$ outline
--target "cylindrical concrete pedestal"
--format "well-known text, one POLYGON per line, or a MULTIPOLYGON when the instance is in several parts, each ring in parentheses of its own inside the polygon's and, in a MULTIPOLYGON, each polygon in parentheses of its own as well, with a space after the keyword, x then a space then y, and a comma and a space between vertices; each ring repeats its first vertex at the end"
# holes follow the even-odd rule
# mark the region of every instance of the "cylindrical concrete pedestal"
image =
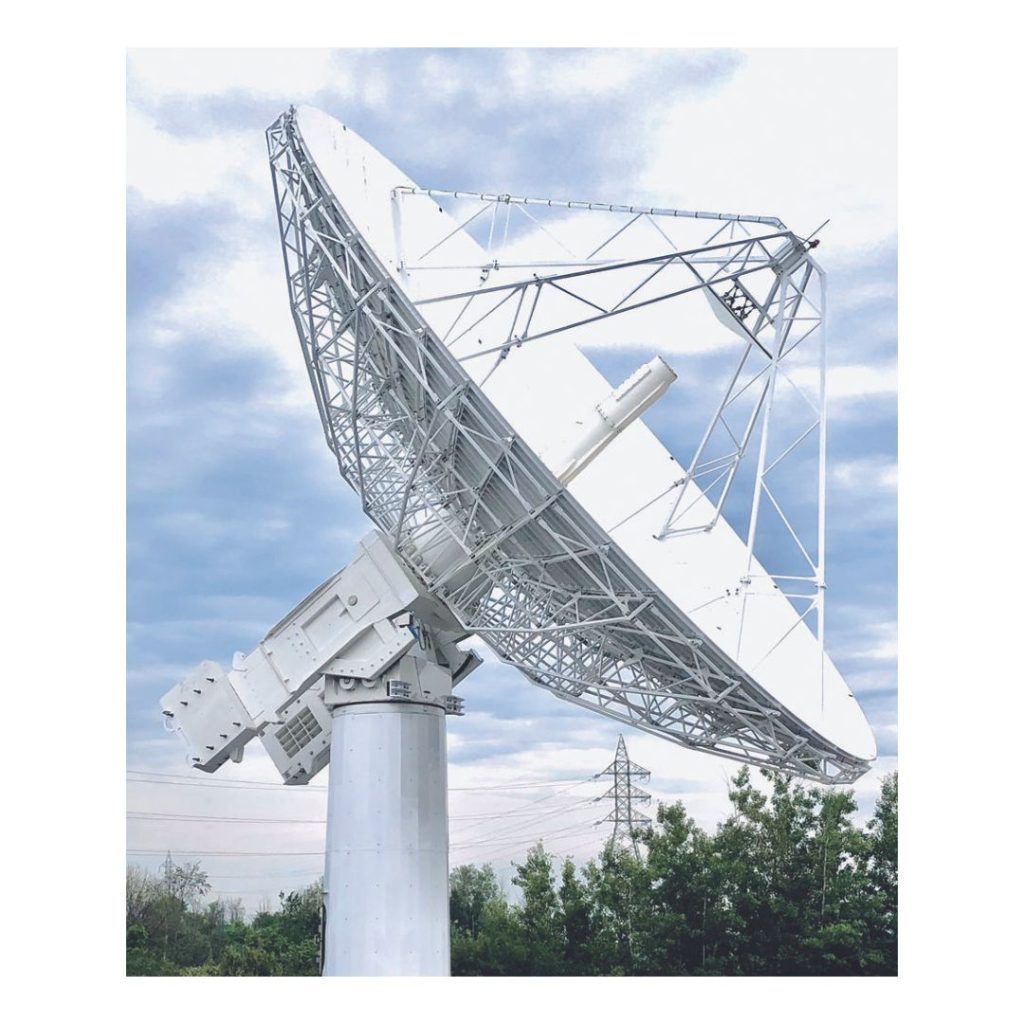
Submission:
POLYGON ((339 706, 332 713, 332 735, 327 817, 324 976, 417 975, 448 975, 450 971, 446 731, 444 713, 439 707, 397 701, 339 706))

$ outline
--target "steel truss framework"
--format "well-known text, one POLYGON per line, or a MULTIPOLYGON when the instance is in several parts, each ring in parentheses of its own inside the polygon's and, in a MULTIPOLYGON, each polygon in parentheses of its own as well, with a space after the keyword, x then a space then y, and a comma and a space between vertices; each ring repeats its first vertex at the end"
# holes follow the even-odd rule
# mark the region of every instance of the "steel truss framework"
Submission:
POLYGON ((426 588, 449 608, 469 633, 478 633, 505 661, 557 696, 688 747, 826 782, 851 782, 869 766, 823 738, 773 698, 662 595, 516 435, 377 259, 321 176, 289 111, 272 124, 267 134, 291 308, 328 443, 343 476, 358 493, 367 515, 385 534, 426 588))
POLYGON ((611 776, 613 780, 612 786, 599 800, 614 799, 614 810, 603 819, 601 823, 613 822, 613 831, 609 842, 630 848, 634 856, 639 860, 640 854, 636 833, 639 828, 650 824, 650 817, 635 809, 635 805, 650 804, 651 795, 633 784, 634 780, 641 782, 649 781, 651 772, 630 760, 623 737, 619 735, 614 761, 600 773, 599 777, 611 776))
MULTIPOLYGON (((523 345, 698 292, 703 293, 742 341, 726 388, 683 475, 675 484, 659 540, 711 531, 721 517, 744 459, 756 449, 757 457, 746 522, 746 572, 736 581, 742 597, 735 655, 742 649, 749 587, 759 578, 753 567, 762 534, 781 523, 782 544, 776 528, 772 546, 789 556, 775 572, 764 572, 780 599, 793 601, 800 615, 759 659, 764 661, 804 619, 813 627, 818 644, 822 700, 825 651, 826 367, 826 274, 808 253, 817 244, 793 235, 779 218, 580 202, 546 200, 445 190, 398 188, 395 197, 419 195, 457 199, 472 210, 459 227, 464 228, 490 211, 486 262, 478 268, 482 284, 476 290, 428 297, 416 305, 456 304, 454 318, 442 339, 450 348, 487 321, 505 341, 469 352, 461 361, 494 356, 493 369, 523 345), (507 240, 512 210, 518 210, 555 243, 569 259, 535 261, 515 267, 534 271, 530 279, 488 286, 483 283, 500 262, 490 259, 496 231, 507 240), (630 215, 585 256, 578 256, 527 209, 532 207, 630 215), (672 251, 641 259, 617 260, 601 256, 615 239, 644 224, 653 228, 672 251), (658 222, 682 219, 723 221, 699 247, 680 251, 658 222), (799 466, 800 492, 794 504, 774 486, 796 460, 805 460, 809 446, 815 445, 813 469, 799 466), (578 316, 537 327, 550 297, 578 299, 578 316), (810 391, 795 378, 795 371, 812 370, 816 379, 810 391), (600 305, 585 293, 590 282, 599 282, 600 305), (780 419, 775 408, 789 399, 797 406, 780 419), (701 494, 713 503, 710 518, 699 512, 701 494)), ((454 231, 402 270, 406 273, 446 269, 445 248, 454 231)))

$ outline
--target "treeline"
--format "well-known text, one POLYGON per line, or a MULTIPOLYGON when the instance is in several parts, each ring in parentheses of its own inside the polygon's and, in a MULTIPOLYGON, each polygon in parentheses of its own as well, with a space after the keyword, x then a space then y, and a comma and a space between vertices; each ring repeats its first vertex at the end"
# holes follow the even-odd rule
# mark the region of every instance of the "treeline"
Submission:
POLYGON ((731 816, 711 835, 696 826, 680 803, 659 807, 655 826, 641 835, 647 854, 640 860, 610 847, 581 870, 566 861, 557 880, 551 858, 538 846, 516 870, 514 883, 523 894, 519 905, 510 905, 500 892, 490 867, 457 868, 452 877, 453 974, 483 975, 847 975, 896 973, 897 889, 897 777, 886 777, 874 814, 864 830, 851 823, 856 806, 851 792, 802 787, 778 776, 768 796, 755 789, 745 769, 733 780, 731 816))
MULTIPOLYGON (((514 870, 515 900, 502 891, 490 866, 462 866, 451 873, 452 975, 863 975, 897 973, 897 775, 886 776, 873 816, 863 829, 852 823, 856 806, 851 792, 807 787, 780 776, 770 776, 770 793, 760 792, 745 768, 732 780, 730 817, 711 834, 697 827, 680 803, 660 806, 654 826, 639 833, 643 857, 610 846, 581 869, 568 860, 557 873, 553 858, 538 844, 514 870)), ((282 896, 280 908, 245 920, 238 904, 202 903, 210 885, 198 865, 168 866, 159 880, 130 869, 128 891, 128 974, 318 974, 318 927, 322 888, 318 885, 282 896)))
POLYGON ((176 865, 169 860, 158 878, 132 865, 127 870, 127 975, 174 975, 287 976, 320 974, 319 923, 324 891, 320 883, 280 897, 280 909, 259 912, 247 923, 240 900, 202 902, 211 889, 208 877, 198 864, 176 865))

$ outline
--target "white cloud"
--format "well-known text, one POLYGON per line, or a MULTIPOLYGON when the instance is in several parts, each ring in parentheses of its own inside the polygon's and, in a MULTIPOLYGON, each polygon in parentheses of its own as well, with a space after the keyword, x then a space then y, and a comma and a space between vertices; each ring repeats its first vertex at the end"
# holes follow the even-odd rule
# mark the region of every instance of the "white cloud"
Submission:
POLYGON ((376 111, 384 111, 391 98, 391 84, 387 72, 372 66, 360 70, 359 95, 362 102, 376 111))
POLYGON ((897 294, 896 284, 894 280, 887 281, 872 281, 846 288, 831 295, 829 311, 833 313, 838 312, 851 312, 873 303, 884 301, 895 301, 897 294))
POLYGON ((858 659, 879 662, 896 662, 898 655, 898 630, 896 620, 882 622, 865 622, 860 625, 855 634, 846 635, 841 644, 831 646, 831 653, 837 661, 858 659))
POLYGON ((203 331, 217 347, 238 353, 253 349, 269 355, 279 363, 282 371, 276 382, 274 392, 260 398, 264 410, 285 412, 306 409, 311 403, 307 373, 288 306, 284 274, 274 237, 268 237, 266 246, 248 249, 240 248, 235 255, 210 266, 204 274, 194 276, 189 284, 173 295, 154 312, 152 320, 161 327, 161 344, 172 344, 203 331))
POLYGON ((616 97, 628 92, 656 66, 662 67, 668 75, 682 71, 687 63, 695 65, 707 59, 709 66, 718 54, 714 52, 647 49, 643 51, 632 49, 594 49, 563 51, 515 49, 508 52, 504 59, 502 85, 512 98, 519 101, 532 99, 572 101, 582 97, 616 97))
MULTIPOLYGON (((883 365, 851 364, 830 366, 828 370, 827 385, 829 413, 836 412, 836 406, 859 400, 895 395, 897 388, 897 370, 895 362, 883 365)), ((788 374, 794 383, 813 394, 817 392, 818 370, 813 366, 802 366, 790 370, 788 374)))
POLYGON ((877 661, 895 661, 898 656, 897 629, 895 622, 880 625, 874 631, 874 635, 872 639, 862 652, 862 657, 877 661))
MULTIPOLYGON (((237 535, 238 523, 224 516, 213 517, 194 510, 179 510, 155 517, 152 521, 169 537, 188 541, 210 547, 224 540, 230 540, 237 535)), ((256 521, 245 519, 248 535, 254 541, 269 545, 287 535, 292 525, 287 521, 282 519, 265 519, 256 521)))
POLYGON ((200 200, 231 207, 239 215, 221 226, 216 256, 200 266, 192 266, 183 284, 149 314, 146 327, 155 346, 171 345, 202 330, 214 345, 234 352, 256 349, 279 361, 283 370, 274 393, 260 399, 265 408, 285 411, 309 406, 308 381, 289 308, 279 244, 274 226, 253 241, 253 225, 267 223, 273 204, 263 133, 258 131, 230 133, 194 139, 175 136, 159 129, 149 116, 131 109, 128 116, 128 184, 146 201, 163 205, 200 200))
POLYGON ((682 207, 778 216, 795 231, 809 233, 828 217, 832 220, 822 236, 821 261, 828 263, 831 251, 875 245, 891 237, 895 228, 896 63, 894 50, 759 50, 748 51, 743 66, 714 93, 680 99, 663 111, 656 108, 650 114, 652 140, 640 184, 646 196, 682 207))
MULTIPOLYGON (((846 673, 844 679, 855 696, 868 693, 893 690, 897 680, 895 669, 890 667, 864 670, 846 673)), ((877 729, 880 724, 876 722, 873 728, 877 729)))
POLYGON ((329 84, 337 91, 348 92, 351 87, 350 76, 334 51, 326 49, 191 48, 186 50, 170 49, 136 49, 129 53, 129 77, 131 84, 152 96, 207 96, 234 93, 246 93, 260 97, 284 94, 298 99, 307 98, 329 84))
POLYGON ((145 200, 155 203, 168 204, 191 200, 217 200, 252 217, 266 211, 268 200, 266 144, 262 132, 228 132, 195 138, 182 138, 161 130, 150 116, 130 106, 127 118, 127 184, 145 200))
MULTIPOLYGON (((649 67, 648 60, 638 60, 636 52, 629 50, 590 50, 571 55, 569 59, 556 63, 545 56, 534 58, 532 69, 535 89, 548 94, 553 92, 559 95, 576 96, 583 92, 593 95, 613 95, 628 89, 649 67)), ((657 60, 659 54, 650 54, 649 59, 657 60)))
POLYGON ((889 395, 895 395, 897 388, 897 371, 895 363, 883 366, 863 365, 842 365, 830 367, 828 373, 828 399, 830 403, 889 395))
POLYGON ((423 82, 428 83, 433 97, 440 103, 451 102, 466 86, 466 81, 459 71, 458 65, 454 60, 437 53, 431 53, 422 60, 420 67, 420 77, 423 82))
POLYGON ((870 458, 866 457, 836 462, 832 464, 830 473, 831 483, 845 490, 859 493, 896 492, 898 479, 897 463, 893 460, 888 458, 870 458))

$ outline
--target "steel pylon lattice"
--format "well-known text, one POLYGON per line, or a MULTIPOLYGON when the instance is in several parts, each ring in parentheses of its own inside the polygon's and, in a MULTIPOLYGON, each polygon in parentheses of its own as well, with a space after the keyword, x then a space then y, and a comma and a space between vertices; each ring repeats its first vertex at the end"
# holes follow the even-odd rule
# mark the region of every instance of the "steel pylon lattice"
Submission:
POLYGON ((650 772, 629 758, 624 738, 620 733, 614 760, 597 777, 610 776, 613 780, 612 787, 598 800, 614 800, 614 808, 600 823, 613 823, 613 831, 608 843, 630 849, 636 858, 641 858, 636 833, 639 828, 650 824, 650 817, 636 809, 636 805, 649 804, 651 800, 650 794, 634 785, 634 781, 647 782, 650 778, 650 772))
MULTIPOLYGON (((302 138, 292 112, 286 112, 268 130, 267 137, 291 309, 326 437, 342 475, 360 497, 363 508, 430 594, 442 601, 468 632, 478 634, 505 661, 560 698, 693 749, 830 783, 853 782, 870 764, 825 738, 783 705, 664 596, 520 439, 372 251, 323 177, 302 138)), ((718 291, 767 269, 774 280, 806 255, 806 243, 773 224, 767 234, 649 261, 655 268, 676 261, 699 277, 690 289, 718 291)), ((540 338, 521 329, 505 349, 540 338)), ((522 284, 524 290, 557 284, 553 276, 522 284)))

